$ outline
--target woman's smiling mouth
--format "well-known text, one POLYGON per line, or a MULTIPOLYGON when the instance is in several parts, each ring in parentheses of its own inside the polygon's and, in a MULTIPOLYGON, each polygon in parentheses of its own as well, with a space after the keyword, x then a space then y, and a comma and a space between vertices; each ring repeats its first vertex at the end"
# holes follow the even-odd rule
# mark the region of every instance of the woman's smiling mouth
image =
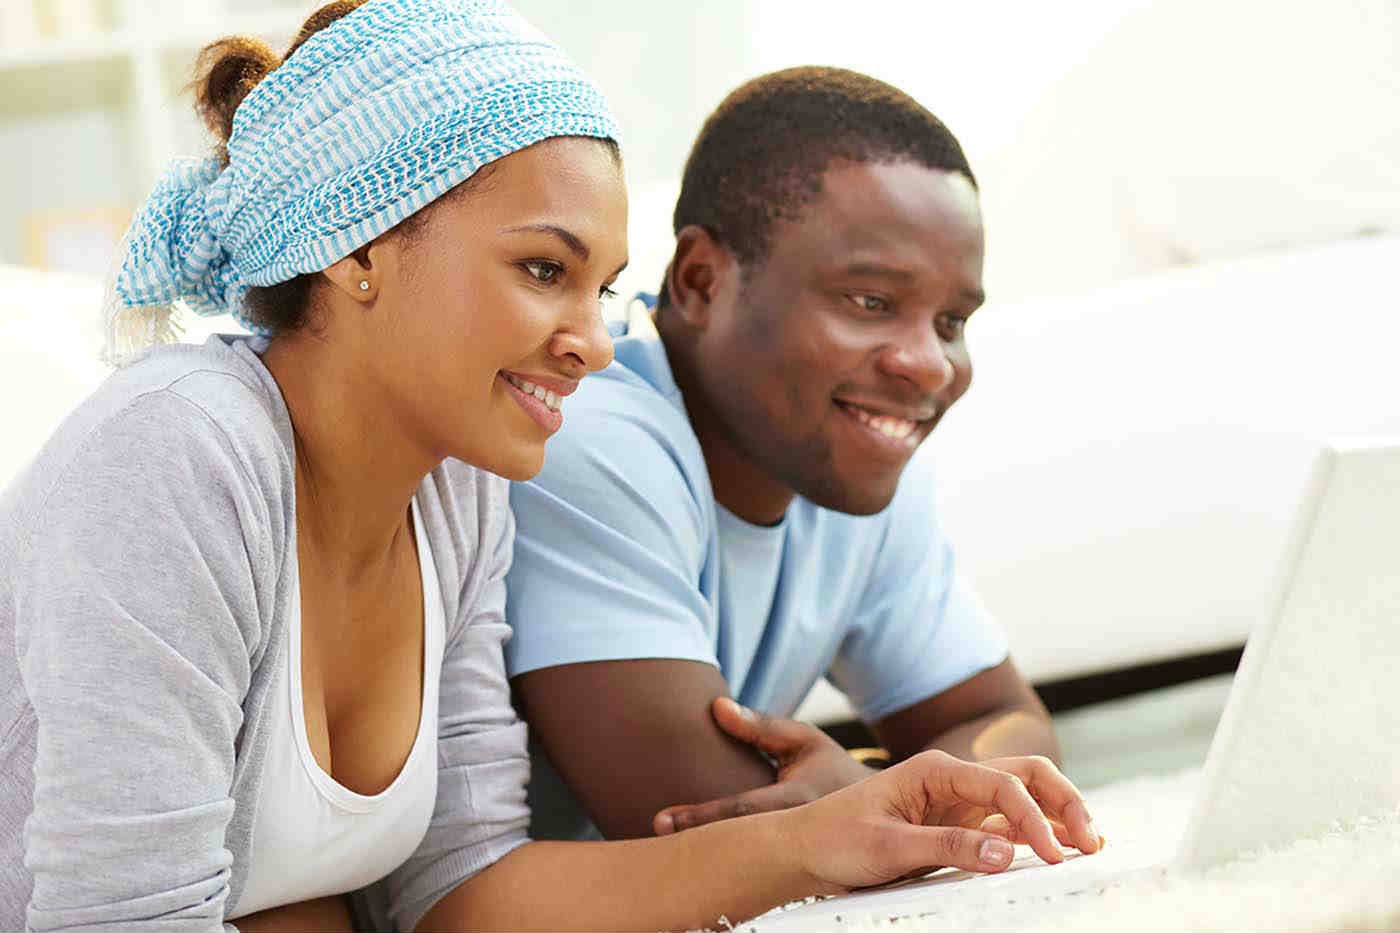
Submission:
POLYGON ((515 373, 502 371, 499 375, 508 390, 524 410, 548 433, 552 434, 562 426, 563 417, 560 407, 562 398, 572 393, 577 388, 577 381, 549 380, 532 379, 515 373))

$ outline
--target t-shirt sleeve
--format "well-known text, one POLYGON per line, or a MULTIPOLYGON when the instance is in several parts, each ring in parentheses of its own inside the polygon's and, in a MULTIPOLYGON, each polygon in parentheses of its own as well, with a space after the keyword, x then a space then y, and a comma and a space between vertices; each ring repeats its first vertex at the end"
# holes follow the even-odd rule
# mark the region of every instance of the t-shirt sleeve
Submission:
POLYGON ((24 861, 34 880, 26 921, 34 931, 74 928, 216 930, 223 925, 232 861, 225 834, 234 810, 235 745, 269 594, 258 590, 254 565, 270 560, 265 500, 254 494, 241 461, 211 419, 192 403, 166 392, 146 396, 94 430, 35 503, 21 529, 13 582, 17 659, 37 727, 33 806, 27 829, 24 861))
POLYGON ((424 915, 456 886, 528 841, 529 810, 525 790, 529 775, 526 727, 512 708, 501 648, 511 635, 505 616, 505 577, 511 563, 514 528, 503 483, 499 483, 499 501, 486 510, 490 517, 480 543, 489 566, 479 583, 467 582, 458 612, 462 619, 446 646, 441 673, 438 721, 438 786, 434 812, 422 843, 408 861, 364 893, 373 927, 413 931, 424 915))
POLYGON ((555 665, 637 658, 667 658, 717 663, 713 645, 713 611, 700 586, 710 535, 695 474, 699 453, 683 446, 684 416, 655 394, 606 385, 607 401, 567 415, 565 429, 551 441, 544 469, 534 481, 512 486, 512 503, 518 524, 515 564, 507 582, 515 636, 506 648, 509 676, 555 665))
POLYGON ((959 571, 952 546, 937 523, 931 472, 926 467, 908 470, 889 509, 884 535, 856 621, 844 639, 829 674, 834 684, 846 694, 866 721, 872 722, 914 705, 1004 661, 1009 653, 1005 634, 959 571))

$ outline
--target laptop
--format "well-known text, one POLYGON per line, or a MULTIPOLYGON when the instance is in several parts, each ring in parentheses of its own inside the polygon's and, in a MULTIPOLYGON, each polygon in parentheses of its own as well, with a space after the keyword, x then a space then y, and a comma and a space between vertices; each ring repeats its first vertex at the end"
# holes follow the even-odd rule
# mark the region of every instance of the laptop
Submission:
POLYGON ((1321 450, 1312 469, 1280 568, 1271 612, 1253 626, 1203 769, 1169 777, 1144 778, 1085 794, 1096 823, 1109 842, 1100 853, 1048 866, 1023 845, 1008 871, 990 875, 947 869, 918 880, 778 909, 740 926, 761 933, 798 933, 865 918, 973 911, 985 906, 1100 890, 1111 883, 1167 871, 1198 871, 1261 847, 1284 845, 1365 816, 1396 809, 1400 799, 1400 679, 1393 668, 1400 653, 1400 439, 1330 442, 1321 450))

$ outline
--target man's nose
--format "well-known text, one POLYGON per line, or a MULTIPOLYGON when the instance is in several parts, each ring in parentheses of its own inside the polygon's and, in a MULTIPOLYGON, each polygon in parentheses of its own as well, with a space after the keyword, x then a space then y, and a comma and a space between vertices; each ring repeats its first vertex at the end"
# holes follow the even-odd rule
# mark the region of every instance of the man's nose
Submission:
POLYGON ((882 366, 889 374, 905 380, 919 389, 921 393, 931 395, 944 389, 956 376, 956 368, 947 345, 931 327, 912 334, 889 346, 881 358, 882 366))

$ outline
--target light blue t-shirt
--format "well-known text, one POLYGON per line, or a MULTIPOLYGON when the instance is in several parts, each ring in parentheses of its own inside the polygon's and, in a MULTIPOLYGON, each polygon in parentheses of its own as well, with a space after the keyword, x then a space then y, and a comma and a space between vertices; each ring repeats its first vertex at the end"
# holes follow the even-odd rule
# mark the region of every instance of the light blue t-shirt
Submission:
MULTIPOLYGON (((777 526, 753 526, 715 502, 702 453, 660 341, 651 336, 618 338, 612 366, 586 379, 565 404, 564 427, 549 443, 544 469, 533 482, 511 486, 517 528, 514 563, 508 577, 508 611, 515 631, 505 650, 509 677, 555 665, 636 658, 688 659, 717 665, 736 700, 772 715, 790 716, 817 680, 827 675, 868 722, 905 709, 1005 660, 1008 652, 1005 636, 957 574, 951 547, 937 526, 929 474, 906 474, 891 505, 877 515, 855 516, 824 509, 798 497, 777 526)), ((546 762, 534 754, 531 796, 536 838, 578 838, 588 822, 546 762)))

